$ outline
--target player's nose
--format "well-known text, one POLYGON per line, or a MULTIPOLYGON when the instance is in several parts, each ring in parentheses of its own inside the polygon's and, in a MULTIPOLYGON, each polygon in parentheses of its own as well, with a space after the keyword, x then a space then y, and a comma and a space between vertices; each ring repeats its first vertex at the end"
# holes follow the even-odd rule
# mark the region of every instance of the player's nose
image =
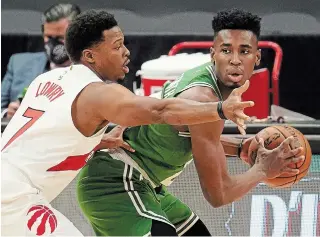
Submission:
POLYGON ((124 46, 125 48, 125 52, 124 56, 129 58, 130 56, 130 52, 126 46, 124 46))

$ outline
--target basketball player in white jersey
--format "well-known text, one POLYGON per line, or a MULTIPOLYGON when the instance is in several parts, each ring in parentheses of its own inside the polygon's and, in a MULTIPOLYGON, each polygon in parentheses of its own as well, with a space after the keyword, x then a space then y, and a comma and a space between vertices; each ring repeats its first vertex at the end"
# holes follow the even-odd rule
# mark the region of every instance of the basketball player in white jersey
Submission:
POLYGON ((205 123, 227 118, 238 124, 242 132, 245 127, 244 122, 248 117, 243 113, 243 108, 253 106, 253 102, 241 102, 241 94, 248 88, 248 84, 235 90, 229 98, 222 103, 201 103, 179 99, 168 99, 160 100, 153 98, 136 96, 125 88, 115 83, 106 83, 107 80, 116 81, 123 78, 128 71, 129 51, 124 45, 124 36, 113 16, 104 11, 95 11, 91 10, 82 14, 70 24, 66 34, 66 48, 74 65, 68 68, 56 69, 41 75, 32 82, 20 107, 4 131, 2 139, 2 169, 1 176, 2 186, 1 199, 2 207, 1 211, 2 219, 1 227, 2 235, 29 236, 40 236, 44 235, 57 236, 77 236, 82 235, 68 219, 49 204, 72 180, 90 157, 104 134, 109 121, 125 126, 132 126, 153 123, 167 123, 175 125, 205 123))

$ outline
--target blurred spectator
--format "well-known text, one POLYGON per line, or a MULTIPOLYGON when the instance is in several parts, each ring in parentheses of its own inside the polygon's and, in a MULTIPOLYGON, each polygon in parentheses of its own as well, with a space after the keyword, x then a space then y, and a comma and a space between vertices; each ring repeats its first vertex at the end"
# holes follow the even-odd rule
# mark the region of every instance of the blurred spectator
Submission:
POLYGON ((52 6, 43 13, 42 18, 42 30, 45 48, 45 52, 31 53, 21 53, 12 55, 9 61, 7 71, 2 81, 1 92, 1 112, 2 117, 11 118, 14 114, 20 105, 19 97, 27 86, 39 75, 54 68, 67 66, 71 63, 66 52, 64 45, 64 36, 67 28, 71 20, 75 18, 80 13, 80 9, 77 5, 71 4, 57 4, 52 6))

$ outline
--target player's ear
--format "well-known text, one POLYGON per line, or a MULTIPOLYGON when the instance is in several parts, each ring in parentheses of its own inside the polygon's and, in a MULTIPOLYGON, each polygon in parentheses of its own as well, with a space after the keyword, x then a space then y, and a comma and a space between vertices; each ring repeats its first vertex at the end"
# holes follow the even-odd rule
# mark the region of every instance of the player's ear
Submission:
POLYGON ((88 49, 86 49, 82 51, 82 56, 85 61, 91 64, 95 62, 92 50, 88 49))
POLYGON ((211 61, 214 65, 215 63, 215 58, 214 60, 215 53, 215 49, 212 47, 210 47, 210 53, 211 61))
POLYGON ((260 65, 261 57, 261 49, 258 49, 257 52, 256 57, 256 61, 255 65, 258 66, 260 65))

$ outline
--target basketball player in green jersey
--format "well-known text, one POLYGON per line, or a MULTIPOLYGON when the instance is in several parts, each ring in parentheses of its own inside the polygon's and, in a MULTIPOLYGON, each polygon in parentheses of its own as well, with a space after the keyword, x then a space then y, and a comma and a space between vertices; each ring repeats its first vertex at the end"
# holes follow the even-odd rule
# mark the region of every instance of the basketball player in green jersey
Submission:
MULTIPOLYGON (((220 140, 224 124, 223 120, 217 122, 198 125, 176 127, 168 125, 151 125, 128 128, 123 135, 124 141, 128 143, 136 152, 131 152, 119 148, 106 151, 99 151, 94 156, 80 172, 77 187, 78 200, 81 208, 98 236, 135 236, 154 235, 169 236, 178 235, 199 236, 210 235, 208 230, 194 212, 185 204, 168 192, 166 188, 183 170, 188 163, 194 160, 204 196, 213 207, 218 207, 232 202, 242 197, 260 182, 267 178, 273 178, 284 172, 296 174, 298 170, 287 168, 288 164, 300 161, 304 157, 294 158, 288 158, 299 154, 301 149, 289 151, 288 147, 292 139, 288 139, 279 147, 271 151, 264 149, 262 140, 256 160, 256 164, 243 174, 232 176, 227 171, 225 154, 236 155, 238 150, 239 140, 220 140)), ((260 30, 260 18, 250 13, 235 9, 221 12, 213 19, 214 41, 214 46, 211 50, 211 57, 212 61, 183 73, 176 81, 166 84, 162 91, 162 98, 178 97, 203 102, 215 102, 225 100, 234 89, 244 84, 251 76, 255 65, 259 65, 260 57, 260 52, 257 47, 260 30)), ((242 153, 242 158, 246 158, 250 139, 245 143, 242 153)), ((116 127, 115 133, 121 134, 121 129, 116 127)))

